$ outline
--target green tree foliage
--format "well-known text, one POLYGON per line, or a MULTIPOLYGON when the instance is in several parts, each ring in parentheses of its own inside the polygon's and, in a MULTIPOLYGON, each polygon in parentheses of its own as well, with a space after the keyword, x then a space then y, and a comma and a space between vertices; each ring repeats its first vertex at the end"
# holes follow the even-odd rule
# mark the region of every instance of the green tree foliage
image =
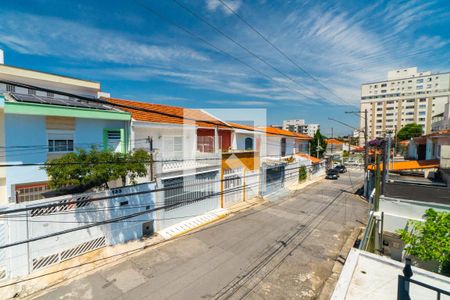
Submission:
POLYGON ((325 139, 326 137, 321 134, 319 129, 316 133, 313 139, 309 141, 310 151, 311 155, 316 156, 318 152, 318 158, 324 157, 323 156, 324 151, 325 153, 326 147, 326 143, 325 139))
POLYGON ((402 229, 398 231, 402 240, 404 241, 406 245, 405 249, 406 253, 414 256, 421 260, 426 261, 433 260, 439 263, 441 272, 448 275, 450 270, 450 212, 437 212, 431 208, 426 210, 424 222, 412 220, 408 221, 406 229, 402 229))
POLYGON ((307 179, 307 171, 306 166, 301 166, 299 169, 299 181, 302 181, 307 179))
POLYGON ((147 152, 143 150, 137 150, 131 153, 120 153, 107 150, 98 151, 95 147, 87 151, 83 149, 79 149, 75 152, 66 154, 59 158, 49 160, 43 168, 50 179, 50 187, 54 189, 62 189, 71 186, 85 187, 85 190, 94 187, 107 186, 108 182, 120 178, 125 186, 127 175, 133 183, 137 177, 147 176, 147 167, 150 163, 151 159, 151 155, 147 152))
POLYGON ((398 139, 401 140, 408 140, 414 137, 421 136, 423 131, 422 132, 422 128, 420 125, 413 123, 406 125, 398 131, 397 136, 398 139))

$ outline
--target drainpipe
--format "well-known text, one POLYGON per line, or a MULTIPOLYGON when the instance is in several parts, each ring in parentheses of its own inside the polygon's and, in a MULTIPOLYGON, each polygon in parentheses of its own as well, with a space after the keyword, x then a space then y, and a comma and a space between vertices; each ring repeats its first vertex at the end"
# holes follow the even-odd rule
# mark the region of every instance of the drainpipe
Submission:
POLYGON ((219 143, 218 126, 215 126, 214 131, 214 152, 217 153, 215 154, 220 153, 219 144, 219 143))

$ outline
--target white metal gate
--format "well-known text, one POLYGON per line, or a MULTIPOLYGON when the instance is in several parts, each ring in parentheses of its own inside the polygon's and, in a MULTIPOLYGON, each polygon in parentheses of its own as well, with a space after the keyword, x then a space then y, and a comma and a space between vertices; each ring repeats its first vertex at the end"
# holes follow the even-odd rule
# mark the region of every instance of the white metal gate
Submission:
POLYGON ((224 186, 223 193, 224 191, 223 200, 224 206, 225 208, 237 203, 243 201, 243 178, 242 180, 243 172, 243 168, 237 168, 233 169, 224 169, 223 188, 224 186))

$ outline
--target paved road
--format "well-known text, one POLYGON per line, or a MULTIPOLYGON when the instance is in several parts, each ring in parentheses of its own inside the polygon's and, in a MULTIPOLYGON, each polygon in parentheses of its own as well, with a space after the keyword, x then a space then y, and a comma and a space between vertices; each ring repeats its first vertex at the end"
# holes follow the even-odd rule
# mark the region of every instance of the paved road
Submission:
POLYGON ((360 226, 366 215, 366 204, 356 196, 349 192, 354 184, 362 179, 362 174, 350 172, 336 181, 323 181, 296 192, 287 198, 257 206, 155 249, 149 249, 114 266, 106 267, 92 274, 51 290, 39 299, 218 299, 268 299, 316 298, 324 282, 329 276, 339 252, 346 239, 354 227, 360 226))

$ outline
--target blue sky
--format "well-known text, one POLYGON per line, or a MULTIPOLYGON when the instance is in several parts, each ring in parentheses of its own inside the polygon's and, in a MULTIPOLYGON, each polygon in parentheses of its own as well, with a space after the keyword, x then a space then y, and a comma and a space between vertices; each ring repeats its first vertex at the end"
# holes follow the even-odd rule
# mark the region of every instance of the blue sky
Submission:
POLYGON ((325 134, 329 134, 332 126, 336 134, 348 134, 350 129, 328 120, 332 117, 358 126, 358 117, 343 113, 347 110, 359 108, 360 83, 384 79, 390 69, 417 66, 419 70, 450 71, 450 1, 302 1, 226 0, 227 4, 288 55, 295 62, 333 92, 329 92, 272 48, 217 0, 179 1, 276 69, 271 68, 186 11, 172 0, 88 1, 3 0, 0 10, 0 47, 5 50, 5 60, 7 64, 83 78, 102 82, 103 90, 117 97, 196 108, 231 108, 242 109, 267 108, 269 123, 281 123, 282 119, 302 118, 311 123, 320 123, 325 134), (148 7, 243 62, 235 60, 151 13, 148 7))

